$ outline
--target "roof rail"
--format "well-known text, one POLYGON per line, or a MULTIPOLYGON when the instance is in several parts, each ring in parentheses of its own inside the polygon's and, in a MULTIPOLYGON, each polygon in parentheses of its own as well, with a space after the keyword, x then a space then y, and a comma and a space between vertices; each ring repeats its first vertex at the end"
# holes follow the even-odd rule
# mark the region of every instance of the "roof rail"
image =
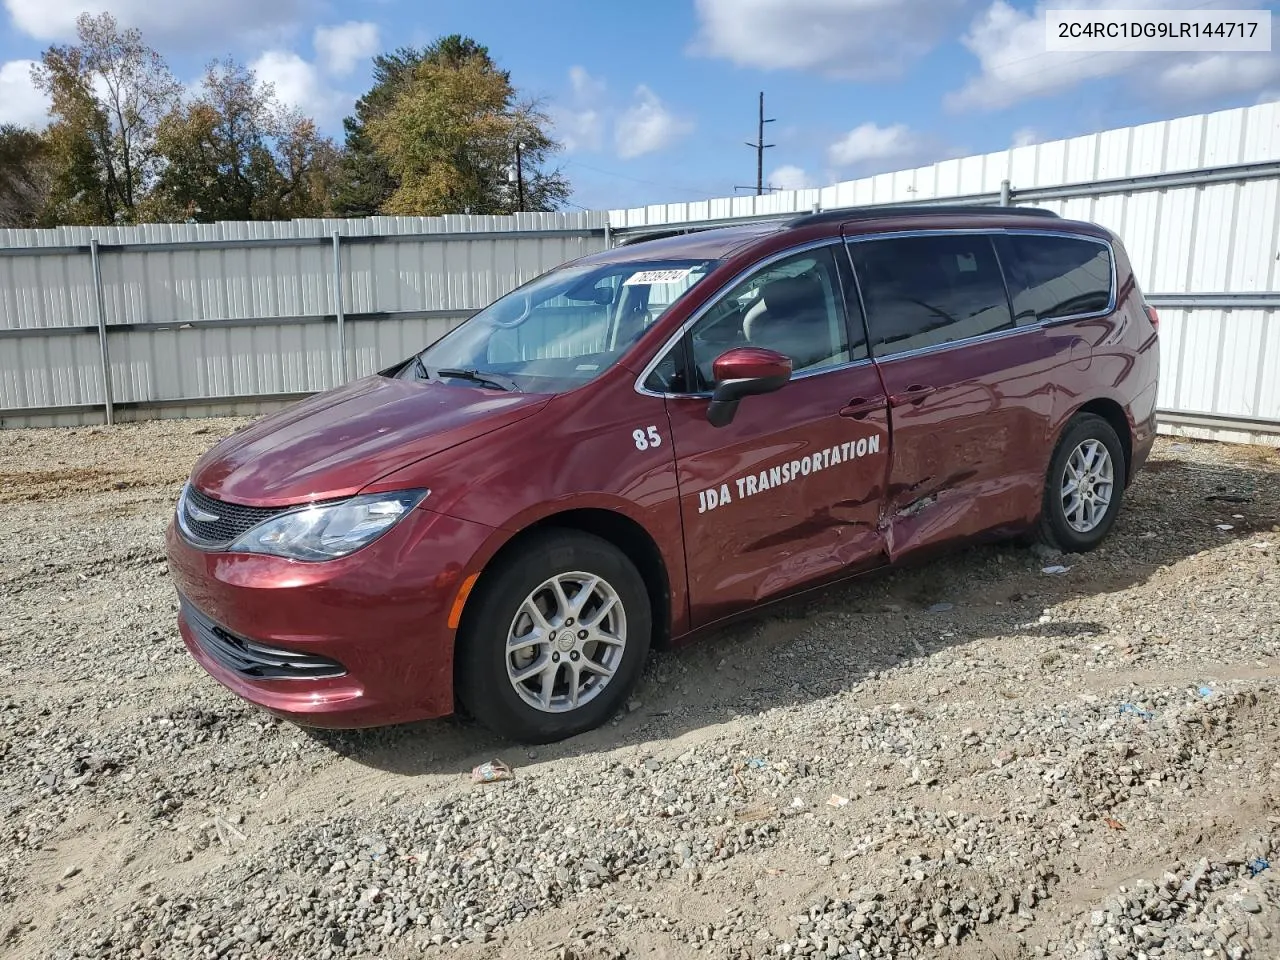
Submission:
POLYGON ((642 242, 657 240, 699 231, 692 231, 688 226, 679 226, 670 230, 654 231, 649 233, 634 235, 621 234, 616 246, 627 246, 642 242))
POLYGON ((864 220, 899 217, 972 216, 976 214, 1050 218, 1057 218, 1058 214, 1050 210, 1032 207, 1012 207, 984 205, 887 205, 839 208, 799 216, 787 222, 787 230, 816 224, 854 220, 864 220))

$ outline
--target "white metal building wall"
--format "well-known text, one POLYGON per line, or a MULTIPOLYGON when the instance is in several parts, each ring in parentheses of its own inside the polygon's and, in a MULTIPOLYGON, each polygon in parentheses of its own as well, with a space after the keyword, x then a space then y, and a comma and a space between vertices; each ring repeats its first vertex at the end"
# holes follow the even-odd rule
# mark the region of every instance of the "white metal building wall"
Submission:
POLYGON ((1176 119, 958 159, 814 189, 613 210, 609 221, 619 238, 660 229, 858 205, 957 200, 976 203, 1025 202, 1052 209, 1065 217, 1101 223, 1122 237, 1142 288, 1161 313, 1162 357, 1160 404, 1165 430, 1226 439, 1280 442, 1280 102, 1176 119))

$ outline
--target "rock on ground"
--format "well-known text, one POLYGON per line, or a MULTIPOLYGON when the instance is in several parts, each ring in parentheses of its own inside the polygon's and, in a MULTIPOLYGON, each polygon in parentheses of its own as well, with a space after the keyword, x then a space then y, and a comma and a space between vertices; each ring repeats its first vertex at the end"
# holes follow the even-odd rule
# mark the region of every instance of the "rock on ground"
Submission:
POLYGON ((1280 597, 1280 458, 1276 451, 1162 440, 1103 549, 1082 557, 994 544, 829 590, 680 651, 656 653, 625 713, 602 730, 534 752, 456 720, 345 734, 306 732, 238 701, 199 670, 180 645, 161 541, 180 485, 196 455, 246 421, 208 420, 4 433, 0 487, 0 954, 13 958, 533 957, 603 960, 620 957, 1121 957, 1280 957, 1280 597), (466 772, 495 756, 517 769, 513 781, 476 786, 466 772))

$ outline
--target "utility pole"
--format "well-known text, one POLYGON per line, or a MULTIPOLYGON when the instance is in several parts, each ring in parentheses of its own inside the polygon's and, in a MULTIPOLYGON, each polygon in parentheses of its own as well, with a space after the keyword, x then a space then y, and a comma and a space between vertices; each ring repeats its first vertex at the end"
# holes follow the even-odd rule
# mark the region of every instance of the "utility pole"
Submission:
POLYGON ((522 142, 517 142, 515 147, 516 167, 517 199, 517 212, 523 211, 525 200, 521 152, 524 146, 522 142))
POLYGON ((764 125, 769 122, 774 122, 774 118, 764 118, 764 94, 762 90, 759 94, 758 134, 756 142, 747 142, 748 146, 754 148, 757 154, 757 171, 756 194, 761 196, 764 192, 763 167, 763 160, 764 150, 776 145, 764 143, 764 125))

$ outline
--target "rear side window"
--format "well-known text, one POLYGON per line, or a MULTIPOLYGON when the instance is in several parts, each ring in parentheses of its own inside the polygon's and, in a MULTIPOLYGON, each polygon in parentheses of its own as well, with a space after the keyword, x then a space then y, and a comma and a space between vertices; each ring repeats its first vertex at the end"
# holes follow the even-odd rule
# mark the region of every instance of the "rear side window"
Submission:
POLYGON ((1107 310, 1111 303, 1112 269, 1110 250, 1105 244, 1081 238, 1018 234, 1011 234, 996 238, 996 245, 1006 272, 1016 320, 1020 324, 1046 321, 1107 310))
POLYGON ((921 237, 910 237, 849 243, 849 247, 865 305, 873 355, 883 357, 992 333, 1013 327, 1005 285, 990 237, 983 235, 958 234, 921 237))

